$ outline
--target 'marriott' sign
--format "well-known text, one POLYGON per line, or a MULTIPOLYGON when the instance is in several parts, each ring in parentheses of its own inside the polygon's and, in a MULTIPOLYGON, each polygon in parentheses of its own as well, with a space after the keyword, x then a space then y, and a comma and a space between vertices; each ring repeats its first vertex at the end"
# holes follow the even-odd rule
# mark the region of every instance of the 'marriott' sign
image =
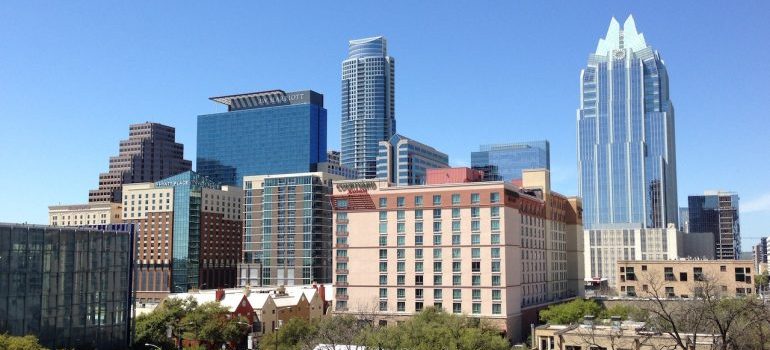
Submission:
POLYGON ((356 182, 348 182, 335 184, 338 191, 359 192, 365 192, 369 190, 376 190, 377 186, 375 182, 369 181, 360 181, 356 182))

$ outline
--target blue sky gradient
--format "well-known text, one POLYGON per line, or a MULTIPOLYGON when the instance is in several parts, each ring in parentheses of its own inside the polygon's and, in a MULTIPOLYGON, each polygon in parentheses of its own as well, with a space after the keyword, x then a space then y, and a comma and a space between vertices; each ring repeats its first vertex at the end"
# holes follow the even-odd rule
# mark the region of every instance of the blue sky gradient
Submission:
POLYGON ((712 188, 739 192, 744 252, 761 236, 770 235, 770 137, 770 87, 769 2, 571 1, 537 2, 422 2, 406 1, 334 3, 314 1, 270 2, 242 2, 144 1, 117 3, 73 1, 2 1, 0 9, 0 221, 46 223, 48 204, 87 202, 87 191, 97 186, 99 173, 107 170, 109 157, 117 154, 119 140, 127 138, 128 124, 154 120, 177 128, 177 141, 184 143, 186 158, 195 160, 196 115, 224 111, 207 97, 272 89, 312 89, 324 94, 329 116, 329 147, 338 149, 340 121, 340 67, 350 39, 376 35, 387 36, 390 54, 396 58, 396 113, 398 132, 447 152, 453 165, 469 165, 470 154, 479 144, 547 139, 551 142, 553 188, 568 195, 577 193, 575 134, 575 113, 579 100, 579 73, 614 15, 621 22, 631 13, 648 42, 661 53, 670 73, 671 95, 676 111, 679 203, 685 205, 687 196, 712 188))

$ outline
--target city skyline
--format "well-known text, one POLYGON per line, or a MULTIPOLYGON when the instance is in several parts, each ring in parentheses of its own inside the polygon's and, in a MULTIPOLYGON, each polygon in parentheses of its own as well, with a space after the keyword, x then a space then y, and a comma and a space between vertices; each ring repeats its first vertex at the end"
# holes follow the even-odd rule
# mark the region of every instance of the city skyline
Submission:
MULTIPOLYGON (((750 48, 744 38, 738 38, 741 31, 768 32, 768 27, 747 8, 735 9, 746 15, 728 34, 707 32, 712 35, 735 39, 733 43, 723 39, 715 48, 704 45, 707 40, 691 33, 704 28, 709 16, 698 20, 692 15, 692 27, 676 25, 670 18, 687 13, 677 8, 665 15, 626 5, 607 9, 580 21, 587 24, 584 29, 567 20, 571 34, 560 38, 542 26, 558 24, 565 17, 555 16, 539 26, 510 28, 497 16, 489 15, 493 20, 483 23, 481 30, 506 29, 512 34, 531 33, 536 39, 520 39, 529 44, 542 40, 573 46, 578 53, 542 58, 536 67, 546 70, 549 64, 560 64, 568 67, 554 69, 561 76, 549 75, 558 93, 544 90, 543 95, 558 100, 556 109, 504 109, 508 105, 540 102, 516 87, 510 92, 496 94, 492 88, 504 87, 513 76, 534 85, 539 75, 504 65, 500 77, 481 74, 472 79, 463 74, 465 86, 444 90, 441 70, 424 65, 425 55, 449 54, 448 42, 458 41, 476 51, 485 45, 473 42, 473 30, 459 29, 461 35, 431 43, 423 37, 439 38, 432 30, 409 39, 409 30, 402 32, 395 29, 399 24, 411 28, 403 19, 389 26, 379 19, 361 29, 337 28, 322 41, 331 56, 318 65, 310 58, 286 58, 292 49, 284 42, 267 41, 265 48, 286 50, 259 54, 287 60, 287 64, 305 63, 314 67, 299 69, 304 75, 316 70, 318 77, 293 77, 285 84, 278 84, 287 72, 271 68, 237 77, 206 78, 209 83, 183 90, 175 89, 176 84, 187 85, 171 65, 154 63, 171 72, 163 74, 145 65, 159 56, 172 59, 186 71, 203 67, 198 62, 185 66, 176 54, 161 51, 148 54, 147 63, 130 61, 127 68, 142 78, 154 73, 165 79, 153 80, 164 90, 142 90, 148 84, 129 79, 125 87, 96 90, 87 85, 100 86, 99 80, 90 69, 81 68, 75 61, 89 57, 67 52, 59 58, 60 68, 52 71, 63 80, 38 79, 33 73, 17 73, 25 67, 20 57, 47 41, 45 29, 33 30, 31 44, 8 39, 11 55, 0 78, 14 88, 0 87, 0 113, 7 127, 0 134, 8 145, 24 145, 23 140, 39 135, 10 116, 24 116, 18 119, 38 121, 39 132, 47 136, 42 144, 62 152, 62 157, 50 157, 43 168, 28 161, 49 155, 40 146, 6 147, 0 151, 0 159, 6 164, 15 164, 13 174, 4 175, 2 193, 20 201, 0 207, 0 221, 46 222, 46 207, 59 201, 66 204, 85 202, 84 191, 96 186, 93 175, 107 168, 104 159, 116 153, 115 142, 124 136, 126 125, 147 120, 171 125, 179 131, 178 141, 187 147, 186 159, 196 159, 190 150, 195 148, 195 115, 217 112, 201 94, 214 95, 219 91, 230 93, 268 89, 273 86, 310 87, 327 96, 330 116, 329 149, 338 149, 338 125, 334 116, 338 115, 339 65, 346 40, 380 34, 388 38, 391 49, 399 57, 399 130, 448 153, 452 165, 469 165, 468 155, 477 144, 514 141, 522 139, 547 139, 552 142, 554 188, 563 193, 576 193, 577 176, 575 172, 574 121, 575 92, 579 87, 575 72, 585 63, 585 53, 592 49, 591 42, 604 33, 607 22, 613 15, 622 19, 632 12, 655 47, 663 52, 672 75, 672 98, 677 104, 677 141, 679 180, 688 179, 685 186, 679 185, 679 206, 685 206, 688 195, 719 188, 739 193, 742 200, 742 228, 745 237, 767 236, 768 219, 762 219, 770 210, 770 187, 748 174, 767 173, 768 166, 757 162, 749 164, 741 157, 717 164, 709 164, 727 143, 740 153, 750 153, 754 148, 765 149, 768 142, 755 137, 748 143, 742 135, 767 122, 758 118, 767 105, 767 90, 749 83, 765 81, 766 71, 734 66, 730 75, 747 86, 739 87, 715 70, 706 78, 705 68, 727 63, 742 48, 750 48), (36 176, 56 168, 55 186, 63 189, 58 197, 39 200, 24 198, 14 184, 42 180, 36 176), (32 102, 31 86, 19 76, 42 84, 36 90, 50 90, 43 96, 61 109, 56 113, 32 102), (78 114, 111 119, 107 126, 73 123, 70 119, 78 114), (495 113, 520 122, 509 129, 488 127, 501 120, 494 117, 495 113), (499 105, 482 111, 490 118, 481 123, 475 114, 481 103, 499 105), (546 116, 553 130, 541 131, 534 121, 546 116), (728 142, 712 137, 704 144, 702 135, 719 130, 728 142), (88 106, 105 107, 98 99, 110 100, 112 109, 95 112, 88 106), (76 136, 57 143, 57 133, 63 130, 76 136), (685 60, 695 50, 699 50, 699 60, 707 63, 685 60), (437 122, 449 127, 428 129, 419 126, 437 122), (118 97, 141 100, 141 104, 118 101, 118 97), (715 93, 723 98, 724 103, 712 102, 715 93), (730 123, 719 123, 727 111, 730 123), (745 171, 735 171, 737 166, 753 166, 745 171), (68 77, 79 72, 87 73, 78 79, 68 77), (93 147, 85 147, 85 138, 95 143, 93 147), (71 92, 56 96, 64 86, 71 92), (716 59, 713 49, 726 56, 716 59), (470 91, 482 87, 483 95, 470 91), (455 142, 461 132, 465 142, 455 142), (448 110, 441 103, 454 102, 448 110), (32 110, 14 105, 36 106, 32 110), (93 98, 73 98, 94 94, 93 98), (714 86, 707 92, 702 86, 714 86), (473 125, 487 124, 487 129, 473 125), (64 97, 71 101, 61 104, 64 97), (449 115, 451 123, 443 121, 449 115)), ((123 57, 140 60, 130 52, 118 51, 116 58, 96 57, 94 72, 111 71, 101 65, 123 57)), ((23 18, 10 21, 10 26, 22 24, 26 11, 2 11, 23 18)), ((464 68, 484 71, 465 56, 460 59, 464 68)), ((499 44, 507 56, 519 46, 499 44)), ((480 14, 470 10, 466 15, 471 19, 481 19, 480 14)), ((744 247, 753 245, 757 239, 744 238, 744 247)), ((28 64, 40 64, 40 58, 32 58, 28 64)), ((51 14, 46 11, 39 12, 44 19, 51 14)), ((417 7, 416 15, 428 10, 417 7)), ((12 33, 2 24, 2 33, 12 33)), ((251 53, 241 59, 254 59, 251 53)), ((167 40, 172 33, 162 33, 167 40)), ((521 63, 532 63, 523 57, 521 63)))

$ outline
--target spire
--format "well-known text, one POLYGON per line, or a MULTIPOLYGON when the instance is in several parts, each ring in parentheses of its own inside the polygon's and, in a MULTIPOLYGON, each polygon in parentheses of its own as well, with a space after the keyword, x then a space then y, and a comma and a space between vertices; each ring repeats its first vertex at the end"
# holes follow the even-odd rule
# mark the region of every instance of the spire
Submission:
POLYGON ((614 50, 623 48, 630 49, 637 51, 647 47, 643 34, 638 32, 636 26, 635 21, 632 15, 630 15, 625 21, 622 28, 615 17, 612 18, 605 38, 599 40, 595 54, 600 55, 605 55, 614 50))

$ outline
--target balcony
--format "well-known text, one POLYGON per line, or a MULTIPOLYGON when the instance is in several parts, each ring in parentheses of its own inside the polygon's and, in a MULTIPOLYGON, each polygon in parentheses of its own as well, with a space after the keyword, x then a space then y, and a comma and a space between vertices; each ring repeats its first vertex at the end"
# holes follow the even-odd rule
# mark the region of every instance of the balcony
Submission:
POLYGON ((338 274, 345 274, 345 275, 349 273, 349 270, 347 269, 337 269, 336 272, 338 274))
POLYGON ((347 282, 336 282, 335 285, 337 287, 345 287, 349 286, 349 283, 347 282))
POLYGON ((339 243, 334 246, 338 249, 347 249, 349 246, 349 244, 343 243, 339 243))
POLYGON ((344 263, 349 261, 349 258, 346 256, 340 256, 336 257, 336 259, 337 262, 342 262, 344 263))
POLYGON ((338 294, 336 295, 335 296, 335 300, 346 301, 349 299, 349 296, 344 294, 338 294))

